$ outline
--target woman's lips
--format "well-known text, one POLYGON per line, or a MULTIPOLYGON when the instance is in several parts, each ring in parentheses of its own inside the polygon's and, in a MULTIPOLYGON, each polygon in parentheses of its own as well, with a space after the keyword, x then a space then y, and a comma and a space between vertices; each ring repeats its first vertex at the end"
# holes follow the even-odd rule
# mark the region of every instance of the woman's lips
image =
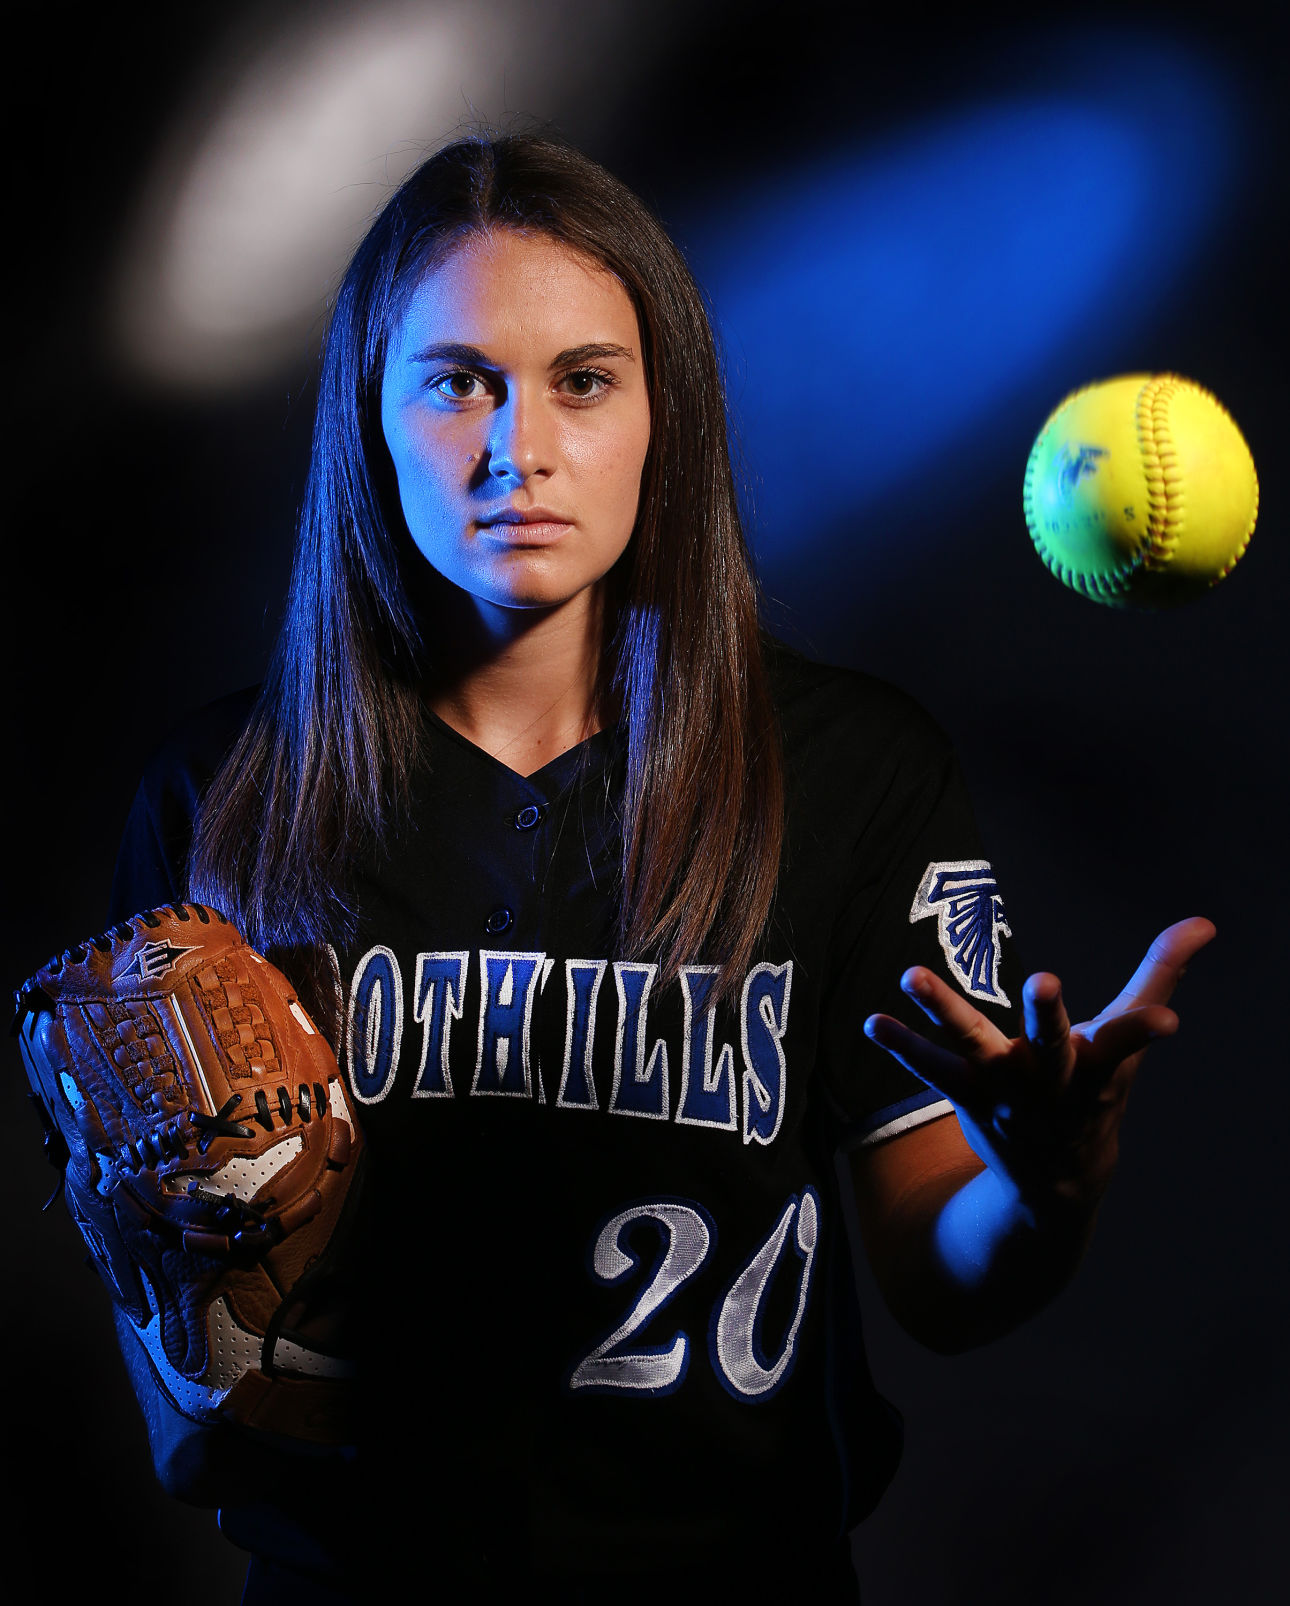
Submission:
POLYGON ((509 546, 545 546, 558 541, 573 526, 571 521, 554 514, 547 514, 544 509, 541 515, 507 516, 481 523, 480 528, 493 538, 509 546))

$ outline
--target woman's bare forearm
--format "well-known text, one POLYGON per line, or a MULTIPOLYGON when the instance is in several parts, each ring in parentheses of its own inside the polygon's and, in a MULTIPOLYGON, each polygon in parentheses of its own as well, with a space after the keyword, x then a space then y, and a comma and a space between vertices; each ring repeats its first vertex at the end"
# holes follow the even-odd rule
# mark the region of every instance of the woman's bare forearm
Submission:
POLYGON ((1002 1336, 1042 1309, 1065 1285, 1080 1263, 1092 1233, 1096 1210, 1057 1206, 1041 1215, 1025 1206, 1014 1187, 988 1168, 951 1189, 946 1196, 933 1187, 925 1199, 914 1200, 894 1227, 899 1250, 889 1257, 884 1293, 901 1324, 924 1344, 941 1353, 956 1353, 1002 1336))

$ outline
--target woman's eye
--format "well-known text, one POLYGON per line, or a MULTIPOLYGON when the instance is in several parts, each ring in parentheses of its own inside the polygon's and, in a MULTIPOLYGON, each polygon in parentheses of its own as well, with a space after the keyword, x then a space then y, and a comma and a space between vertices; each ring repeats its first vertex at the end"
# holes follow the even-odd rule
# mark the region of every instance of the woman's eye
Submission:
MULTIPOLYGON (((450 402, 463 402, 479 400, 489 392, 488 382, 484 377, 470 370, 455 370, 440 375, 432 380, 429 388, 433 394, 450 402)), ((613 374, 590 368, 569 371, 558 380, 558 390, 574 401, 591 401, 618 382, 613 374)))
POLYGON ((430 388, 436 393, 446 399, 458 401, 476 399, 484 383, 479 376, 469 371, 460 370, 442 375, 433 381, 430 388))
POLYGON ((603 371, 592 369, 579 369, 570 372, 563 376, 561 384, 575 399, 591 399, 617 382, 614 376, 603 371))

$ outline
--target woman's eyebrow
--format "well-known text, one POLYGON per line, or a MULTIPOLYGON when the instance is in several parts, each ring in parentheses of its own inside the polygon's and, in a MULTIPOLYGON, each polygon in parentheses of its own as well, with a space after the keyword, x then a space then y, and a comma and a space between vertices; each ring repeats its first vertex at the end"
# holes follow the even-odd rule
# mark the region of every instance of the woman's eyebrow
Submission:
POLYGON ((430 345, 412 355, 409 360, 416 363, 446 361, 475 366, 492 366, 485 355, 480 349, 470 345, 452 342, 443 342, 430 345))
POLYGON ((635 354, 630 348, 614 343, 598 342, 580 345, 560 352, 549 366, 552 368, 563 367, 592 359, 617 357, 635 361, 635 354))
MULTIPOLYGON (((413 363, 454 362, 466 366, 497 367, 478 347, 456 342, 433 343, 413 354, 409 359, 413 363)), ((635 354, 631 348, 608 342, 593 342, 566 349, 557 354, 548 367, 554 369, 594 359, 619 358, 635 361, 635 354)))

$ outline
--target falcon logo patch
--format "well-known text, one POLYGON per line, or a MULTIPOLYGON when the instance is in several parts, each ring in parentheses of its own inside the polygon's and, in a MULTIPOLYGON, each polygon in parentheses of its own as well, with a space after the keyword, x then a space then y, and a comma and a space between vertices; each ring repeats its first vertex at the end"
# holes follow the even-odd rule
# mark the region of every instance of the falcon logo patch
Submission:
POLYGON ((129 964, 122 970, 121 975, 137 974, 141 980, 155 979, 174 966, 183 955, 196 949, 199 945, 179 946, 163 941, 147 941, 129 964))
POLYGON ((998 972, 1001 953, 1000 936, 1011 936, 994 872, 988 862, 982 861, 931 862, 922 878, 910 914, 910 923, 934 916, 938 922, 938 938, 952 976, 974 997, 1008 1006, 1011 1002, 998 985, 998 972))

